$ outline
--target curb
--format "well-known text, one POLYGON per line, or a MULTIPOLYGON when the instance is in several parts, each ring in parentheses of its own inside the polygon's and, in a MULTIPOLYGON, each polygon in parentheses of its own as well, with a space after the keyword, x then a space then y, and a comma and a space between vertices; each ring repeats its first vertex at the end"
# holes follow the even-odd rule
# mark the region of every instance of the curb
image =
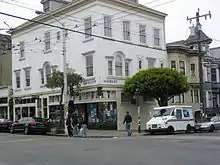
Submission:
MULTIPOLYGON (((72 138, 120 138, 117 136, 107 136, 95 135, 93 136, 89 136, 85 137, 79 136, 75 136, 72 138)), ((69 137, 67 135, 61 134, 47 134, 47 136, 51 136, 62 137, 69 137)))

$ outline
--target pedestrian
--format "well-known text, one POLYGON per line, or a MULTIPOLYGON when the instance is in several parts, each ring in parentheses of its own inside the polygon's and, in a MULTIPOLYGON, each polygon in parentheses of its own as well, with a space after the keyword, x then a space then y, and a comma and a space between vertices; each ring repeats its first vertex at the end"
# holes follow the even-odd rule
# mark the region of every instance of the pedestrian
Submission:
POLYGON ((68 132, 68 136, 71 137, 73 137, 73 126, 72 123, 73 125, 72 121, 73 123, 71 115, 68 115, 66 123, 68 132))
POLYGON ((125 124, 125 127, 127 136, 131 136, 132 133, 131 128, 132 118, 130 114, 128 113, 130 112, 126 112, 126 115, 125 115, 123 124, 125 124))
POLYGON ((88 129, 87 125, 85 120, 83 120, 81 126, 80 133, 82 137, 87 137, 88 129))

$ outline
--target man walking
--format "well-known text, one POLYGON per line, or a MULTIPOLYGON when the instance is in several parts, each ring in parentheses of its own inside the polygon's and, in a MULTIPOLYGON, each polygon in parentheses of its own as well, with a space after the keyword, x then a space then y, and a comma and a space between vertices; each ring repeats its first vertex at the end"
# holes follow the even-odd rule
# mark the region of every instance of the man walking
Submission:
POLYGON ((68 132, 68 136, 71 137, 73 137, 73 127, 72 123, 73 125, 72 121, 73 123, 71 115, 68 115, 68 117, 66 121, 67 128, 68 132))
POLYGON ((129 113, 128 111, 125 116, 123 124, 125 124, 125 128, 126 130, 127 136, 131 136, 132 133, 131 128, 132 118, 130 114, 129 113))

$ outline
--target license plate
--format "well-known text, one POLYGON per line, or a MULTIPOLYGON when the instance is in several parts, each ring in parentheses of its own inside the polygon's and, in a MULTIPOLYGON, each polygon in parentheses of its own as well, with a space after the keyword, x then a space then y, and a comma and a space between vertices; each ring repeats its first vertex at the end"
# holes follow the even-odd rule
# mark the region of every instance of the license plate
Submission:
POLYGON ((157 128, 157 124, 153 124, 152 127, 153 128, 157 128))

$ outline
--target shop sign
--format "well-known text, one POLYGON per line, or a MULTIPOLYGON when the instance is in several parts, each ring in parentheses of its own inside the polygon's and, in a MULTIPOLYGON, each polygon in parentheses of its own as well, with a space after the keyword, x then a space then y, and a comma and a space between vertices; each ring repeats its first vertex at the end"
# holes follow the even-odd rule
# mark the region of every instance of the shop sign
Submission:
POLYGON ((84 85, 93 84, 94 84, 96 83, 96 79, 92 79, 94 80, 85 80, 84 85))

